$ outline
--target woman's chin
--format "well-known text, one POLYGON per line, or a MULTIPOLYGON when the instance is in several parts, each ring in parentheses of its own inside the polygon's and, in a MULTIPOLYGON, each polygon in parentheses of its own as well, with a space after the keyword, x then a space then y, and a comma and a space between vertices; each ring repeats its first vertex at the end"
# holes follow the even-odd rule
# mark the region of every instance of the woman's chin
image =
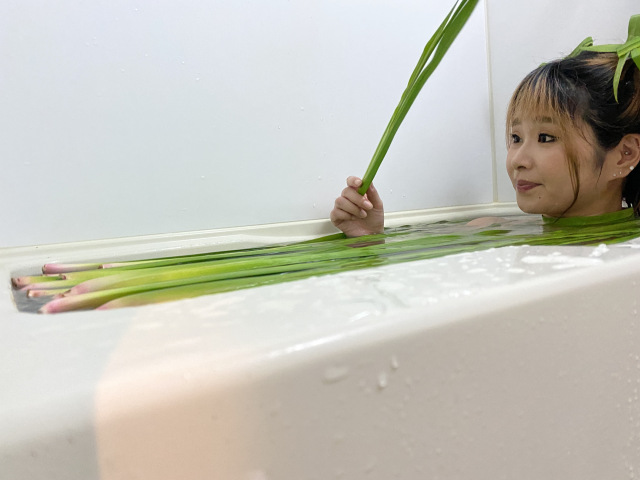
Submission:
POLYGON ((529 202, 519 199, 517 199, 517 204, 520 210, 525 213, 530 214, 543 214, 546 212, 541 211, 540 207, 533 205, 529 202))
POLYGON ((542 215, 547 217, 558 218, 556 217, 567 216, 563 212, 555 210, 545 209, 545 208, 522 204, 518 201, 518 206, 523 213, 529 214, 542 215))

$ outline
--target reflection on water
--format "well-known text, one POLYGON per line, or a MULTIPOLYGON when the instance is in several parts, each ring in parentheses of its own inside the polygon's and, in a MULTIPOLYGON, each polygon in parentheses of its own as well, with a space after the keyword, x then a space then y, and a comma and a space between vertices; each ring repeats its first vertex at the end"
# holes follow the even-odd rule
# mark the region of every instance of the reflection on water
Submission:
POLYGON ((41 307, 46 303, 53 297, 47 296, 32 298, 27 297, 26 291, 20 291, 16 289, 13 289, 13 298, 17 308, 20 311, 30 313, 36 313, 40 307, 41 307))

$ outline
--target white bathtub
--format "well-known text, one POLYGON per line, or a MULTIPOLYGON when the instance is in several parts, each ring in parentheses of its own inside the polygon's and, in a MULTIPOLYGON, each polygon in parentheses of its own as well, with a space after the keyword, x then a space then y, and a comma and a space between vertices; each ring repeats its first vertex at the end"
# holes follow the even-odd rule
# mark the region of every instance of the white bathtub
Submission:
MULTIPOLYGON (((88 243, 0 250, 0 426, 0 479, 151 479, 327 480, 332 479, 618 479, 640 477, 640 329, 639 318, 640 242, 608 247, 511 247, 378 268, 159 305, 102 312, 80 312, 46 316, 18 312, 12 302, 9 277, 47 262, 184 253, 307 238, 330 232, 327 222, 304 223, 88 243)), ((471 216, 502 215, 514 207, 489 206, 466 209, 446 209, 390 217, 389 224, 471 216)))

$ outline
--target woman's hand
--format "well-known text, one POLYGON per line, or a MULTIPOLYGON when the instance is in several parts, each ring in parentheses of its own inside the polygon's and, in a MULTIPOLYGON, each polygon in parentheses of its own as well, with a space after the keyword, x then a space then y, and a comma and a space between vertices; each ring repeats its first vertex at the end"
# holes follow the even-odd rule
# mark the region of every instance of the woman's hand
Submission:
POLYGON ((383 203, 375 188, 372 184, 363 197, 356 191, 362 184, 362 179, 350 175, 347 180, 347 186, 342 192, 341 196, 336 199, 334 208, 331 212, 330 217, 332 223, 349 237, 354 237, 371 234, 382 233, 384 228, 384 216, 383 203))

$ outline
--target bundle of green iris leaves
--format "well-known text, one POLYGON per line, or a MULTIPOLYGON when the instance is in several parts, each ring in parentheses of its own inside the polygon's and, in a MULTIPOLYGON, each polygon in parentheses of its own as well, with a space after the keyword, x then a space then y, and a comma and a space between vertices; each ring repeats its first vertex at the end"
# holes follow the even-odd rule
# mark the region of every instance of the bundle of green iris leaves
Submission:
POLYGON ((589 217, 546 223, 538 216, 521 215, 510 219, 498 227, 491 226, 481 229, 467 226, 465 221, 445 222, 388 229, 382 234, 347 239, 341 234, 293 244, 113 263, 77 264, 66 265, 54 264, 45 265, 43 275, 18 277, 13 279, 14 287, 34 298, 46 297, 51 299, 39 310, 43 313, 55 313, 74 310, 118 308, 163 302, 272 284, 346 271, 432 258, 459 253, 515 245, 596 245, 626 241, 640 236, 640 222, 629 209, 608 215, 605 223, 589 222, 589 217))

